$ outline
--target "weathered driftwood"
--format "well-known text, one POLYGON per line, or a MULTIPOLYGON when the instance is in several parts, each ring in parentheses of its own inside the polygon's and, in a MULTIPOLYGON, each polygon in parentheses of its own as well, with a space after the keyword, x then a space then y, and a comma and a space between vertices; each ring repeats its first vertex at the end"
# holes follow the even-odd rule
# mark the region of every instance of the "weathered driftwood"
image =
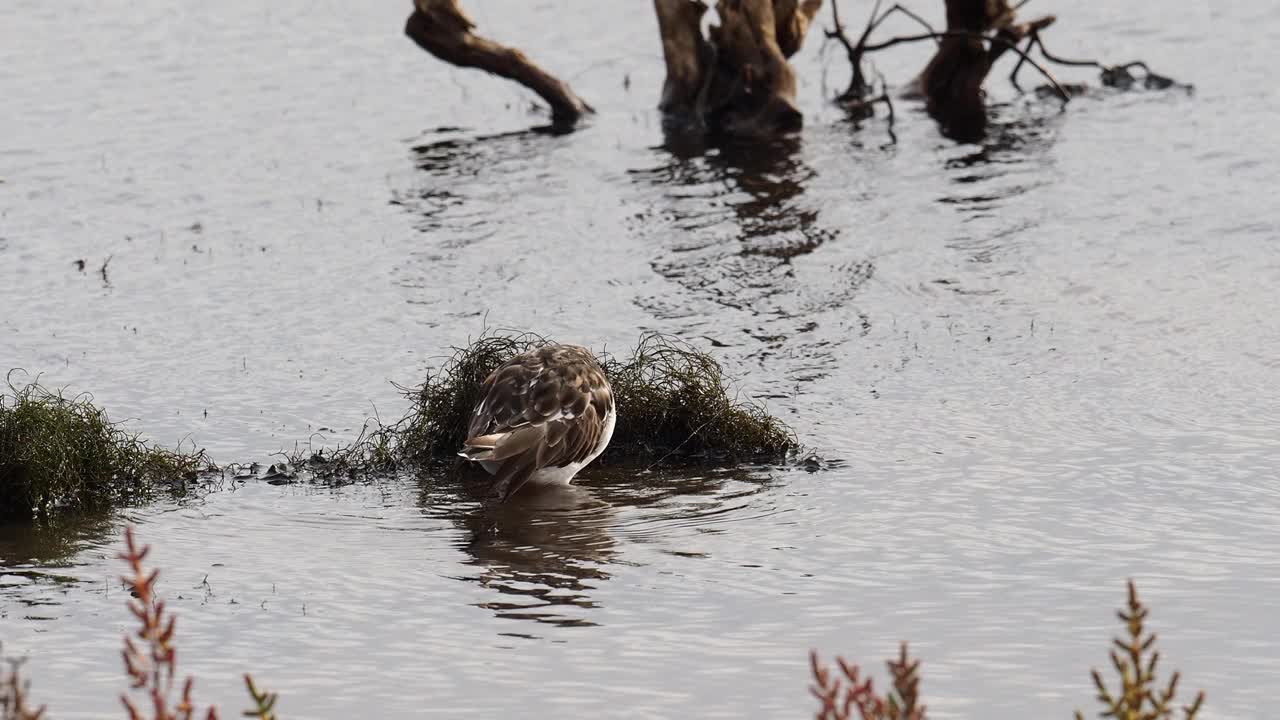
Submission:
POLYGON ((591 107, 573 92, 569 85, 536 65, 520 51, 474 34, 475 24, 466 14, 456 0, 415 0, 415 9, 406 22, 405 33, 422 48, 438 58, 456 66, 476 68, 517 82, 538 94, 551 108, 553 125, 562 128, 572 127, 584 114, 592 111, 591 107))
POLYGON ((936 52, 918 79, 918 88, 925 98, 927 111, 935 118, 944 134, 957 140, 970 141, 981 138, 985 133, 987 117, 982 84, 997 59, 1010 50, 1015 50, 1022 39, 1054 22, 1054 18, 1049 16, 1025 23, 1017 23, 1014 9, 1004 0, 946 0, 947 32, 939 34, 941 41, 936 52))
POLYGON ((654 0, 668 73, 659 106, 674 124, 705 131, 743 136, 764 136, 797 131, 803 124, 803 114, 796 107, 796 76, 787 59, 799 50, 822 0, 719 0, 715 8, 720 21, 704 37, 699 24, 708 7, 700 0, 654 0))
POLYGON ((925 97, 927 110, 939 123, 943 133, 961 140, 978 139, 985 133, 986 117, 985 103, 981 87, 990 68, 987 51, 982 35, 989 26, 988 2, 984 0, 946 0, 947 32, 965 31, 973 35, 945 37, 919 77, 919 89, 925 97))

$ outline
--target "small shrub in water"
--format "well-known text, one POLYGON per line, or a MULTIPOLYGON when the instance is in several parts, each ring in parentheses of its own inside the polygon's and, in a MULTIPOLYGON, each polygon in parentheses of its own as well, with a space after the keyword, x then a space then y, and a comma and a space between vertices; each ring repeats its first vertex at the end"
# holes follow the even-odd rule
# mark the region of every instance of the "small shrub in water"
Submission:
POLYGON ((0 393, 0 519, 23 520, 50 514, 58 510, 94 510, 123 505, 153 497, 156 490, 163 488, 178 495, 186 491, 188 481, 215 467, 202 451, 187 453, 156 448, 112 422, 87 394, 67 397, 34 382, 19 389, 10 384, 8 393, 0 393))
MULTIPOLYGON (((726 460, 777 460, 801 448, 793 430, 767 413, 761 405, 735 397, 719 363, 712 356, 690 345, 660 334, 645 334, 626 360, 606 354, 596 356, 611 383, 619 418, 604 460, 621 458, 656 461, 672 456, 726 460)), ((354 444, 302 458, 322 477, 389 471, 402 465, 420 466, 441 461, 453 461, 464 440, 471 414, 481 397, 481 383, 511 357, 551 342, 535 334, 486 333, 465 348, 458 348, 440 370, 430 373, 420 386, 405 391, 412 407, 396 424, 366 428, 354 444)))

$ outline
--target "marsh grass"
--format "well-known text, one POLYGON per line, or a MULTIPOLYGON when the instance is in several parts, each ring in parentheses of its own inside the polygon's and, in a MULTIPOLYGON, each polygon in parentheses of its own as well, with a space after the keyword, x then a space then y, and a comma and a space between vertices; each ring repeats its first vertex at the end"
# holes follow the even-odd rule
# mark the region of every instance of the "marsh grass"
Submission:
POLYGON ((607 356, 601 362, 617 398, 619 421, 609 450, 634 457, 669 456, 733 460, 777 460, 802 448, 793 429, 768 413, 764 406, 733 391, 732 384, 715 358, 687 344, 664 335, 646 333, 626 361, 607 356))
MULTIPOLYGON (((759 404, 735 393, 720 364, 709 354, 667 335, 645 333, 626 359, 602 352, 596 356, 612 385, 619 417, 613 438, 602 460, 642 461, 648 464, 675 460, 777 462, 802 449, 794 431, 759 404)), ((466 347, 459 348, 417 387, 403 389, 411 409, 393 425, 370 420, 354 443, 329 450, 297 452, 289 459, 324 477, 352 477, 457 460, 456 454, 464 440, 471 413, 481 398, 481 382, 511 357, 552 342, 534 333, 487 332, 466 347)))
POLYGON ((93 511, 151 500, 161 491, 180 497, 188 493, 200 473, 216 469, 203 450, 169 450, 153 446, 110 420, 88 394, 68 396, 40 385, 38 379, 20 388, 9 382, 7 392, 0 392, 0 520, 26 520, 48 516, 60 511, 93 511))

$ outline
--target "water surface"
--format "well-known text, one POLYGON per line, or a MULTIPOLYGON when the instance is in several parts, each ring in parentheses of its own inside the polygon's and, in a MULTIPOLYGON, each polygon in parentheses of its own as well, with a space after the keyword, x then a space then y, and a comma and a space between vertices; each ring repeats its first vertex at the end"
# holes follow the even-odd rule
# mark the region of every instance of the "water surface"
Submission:
MULTIPOLYGON (((98 717, 117 708, 120 634, 129 627, 115 558, 122 521, 135 522, 164 571, 161 592, 179 613, 182 670, 199 675, 198 695, 232 714, 244 705, 238 674, 251 669, 291 717, 799 717, 809 712, 807 650, 841 653, 877 667, 906 638, 924 661, 924 687, 932 718, 1065 716, 1094 697, 1087 668, 1102 665, 1126 577, 1138 579, 1170 666, 1210 694, 1206 718, 1263 718, 1280 702, 1280 459, 1275 429, 1280 419, 1280 252, 1273 198, 1280 152, 1268 130, 1280 109, 1265 32, 1280 19, 1275 3, 1034 3, 1060 17, 1049 38, 1061 55, 1146 60, 1161 72, 1196 83, 1196 94, 1088 92, 1061 114, 1053 103, 1017 97, 995 71, 993 134, 982 146, 945 141, 918 108, 901 101, 893 146, 882 118, 854 125, 823 101, 846 79, 841 54, 813 38, 797 60, 807 127, 800 137, 762 147, 701 147, 664 138, 654 111, 663 65, 649 5, 469 3, 480 26, 564 74, 600 111, 585 131, 557 138, 522 131, 543 121, 522 89, 433 61, 400 34, 407 2, 356 8, 320 3, 11 2, 0 25, 0 367, 23 367, 49 384, 90 391, 109 412, 162 443, 193 442, 220 460, 263 460, 296 444, 349 441, 369 415, 397 418, 405 406, 392 382, 412 384, 486 326, 524 328, 617 353, 648 329, 677 334, 715 352, 732 374, 832 462, 829 470, 599 467, 583 474, 581 487, 489 513, 449 477, 394 477, 342 489, 244 483, 185 506, 162 505, 51 532, 0 532, 0 634, 6 654, 27 654, 35 692, 61 718, 98 717)), ((903 47, 876 59, 889 78, 904 82, 926 61, 926 47, 903 47)))

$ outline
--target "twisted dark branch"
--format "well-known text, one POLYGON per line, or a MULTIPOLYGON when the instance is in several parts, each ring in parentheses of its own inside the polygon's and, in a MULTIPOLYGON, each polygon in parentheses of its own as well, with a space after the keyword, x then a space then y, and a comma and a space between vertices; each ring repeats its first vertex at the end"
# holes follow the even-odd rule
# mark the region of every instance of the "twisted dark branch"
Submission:
POLYGON ((934 28, 920 16, 904 6, 896 3, 880 13, 881 0, 877 0, 870 15, 867 25, 856 43, 849 39, 840 18, 838 0, 832 0, 832 11, 834 29, 824 31, 827 38, 837 40, 845 49, 853 71, 853 76, 847 89, 838 99, 842 101, 864 98, 871 90, 862 72, 861 62, 869 36, 875 30, 895 12, 901 13, 916 21, 930 32, 935 32, 934 28))
MULTIPOLYGON (((1024 53, 1030 54, 1034 49, 1038 49, 1045 59, 1054 64, 1073 67, 1091 67, 1099 70, 1103 75, 1103 83, 1109 85, 1120 84, 1121 79, 1134 81, 1128 70, 1139 67, 1148 79, 1149 86, 1164 87, 1178 86, 1191 90, 1192 86, 1178 82, 1152 71, 1144 61, 1139 60, 1117 65, 1108 65, 1099 61, 1063 58, 1055 55, 1049 51, 1042 37, 1036 29, 1031 30, 1024 53)), ((1021 58, 1010 75, 1010 81, 1016 88, 1021 89, 1017 82, 1017 75, 1024 62, 1021 58)))
POLYGON ((900 36, 878 43, 866 45, 862 48, 864 52, 873 52, 889 48, 896 45, 930 39, 960 38, 981 40, 1011 51, 1019 55, 1022 61, 1036 68, 1048 81, 1058 95, 1064 105, 1069 102, 1070 96, 1049 70, 1033 59, 1014 42, 999 36, 988 36, 981 33, 965 31, 944 31, 927 33, 911 36, 900 36))

